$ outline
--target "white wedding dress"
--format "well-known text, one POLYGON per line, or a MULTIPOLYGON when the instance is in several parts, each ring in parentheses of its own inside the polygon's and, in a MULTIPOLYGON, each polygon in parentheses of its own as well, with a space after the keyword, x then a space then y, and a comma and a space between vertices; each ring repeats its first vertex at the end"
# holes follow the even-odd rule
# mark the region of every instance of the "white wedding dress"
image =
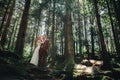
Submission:
POLYGON ((35 65, 38 66, 39 56, 39 55, 40 43, 35 49, 35 50, 30 61, 30 63, 35 65))

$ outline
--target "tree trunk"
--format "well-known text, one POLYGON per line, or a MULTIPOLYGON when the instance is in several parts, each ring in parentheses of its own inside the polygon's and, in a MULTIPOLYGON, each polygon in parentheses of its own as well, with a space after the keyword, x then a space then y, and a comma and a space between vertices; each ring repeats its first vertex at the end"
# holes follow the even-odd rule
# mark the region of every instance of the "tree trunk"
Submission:
POLYGON ((64 28, 65 26, 64 30, 65 28, 65 55, 66 69, 68 71, 72 71, 74 63, 74 46, 73 48, 74 44, 73 35, 72 29, 72 25, 71 14, 71 10, 70 12, 71 4, 70 6, 71 2, 69 1, 67 2, 66 3, 66 15, 64 23, 65 24, 64 28))
POLYGON ((87 38, 87 27, 86 29, 87 25, 86 27, 87 22, 85 9, 85 0, 83 2, 83 7, 84 17, 83 15, 84 19, 84 22, 83 20, 84 24, 84 28, 85 32, 84 31, 85 36, 85 40, 84 44, 86 49, 86 53, 88 56, 89 59, 89 46, 87 38))
POLYGON ((20 26, 20 27, 17 38, 15 49, 19 54, 22 58, 23 56, 23 52, 25 39, 26 32, 27 28, 28 16, 30 5, 31 0, 26 0, 24 9, 21 21, 20 26))
POLYGON ((4 26, 4 24, 7 14, 8 10, 12 0, 8 0, 10 1, 8 3, 4 14, 2 20, 0 27, 0 34, 1 34, 3 26, 4 26))
POLYGON ((65 58, 67 62, 66 61, 67 64, 66 65, 70 67, 72 64, 74 64, 74 45, 73 36, 72 29, 71 18, 70 14, 68 15, 67 13, 67 20, 65 28, 65 58), (70 63, 70 66, 69 65, 70 63))
POLYGON ((52 21, 52 30, 51 35, 52 39, 51 42, 52 40, 51 44, 52 42, 51 53, 52 60, 51 67, 53 67, 55 63, 55 50, 54 52, 55 46, 55 34, 54 36, 55 28, 55 6, 56 2, 57 1, 53 0, 53 8, 52 21))
POLYGON ((22 16, 21 12, 20 14, 19 12, 19 16, 16 21, 17 21, 14 27, 12 38, 10 46, 12 50, 13 49, 14 51, 15 46, 15 42, 18 31, 18 29, 21 18, 20 16, 22 16))
MULTIPOLYGON (((120 5, 115 4, 118 3, 114 0, 112 0, 113 2, 113 7, 115 12, 115 16, 120 30, 120 10, 119 12, 120 8, 120 7, 117 6, 120 6, 120 5)), ((119 0, 118 0, 118 1, 119 1, 119 0)), ((119 2, 119 3, 120 3, 120 2, 119 2)))
MULTIPOLYGON (((10 46, 13 39, 13 35, 15 30, 18 30, 13 28, 15 28, 19 18, 16 18, 13 23, 15 24, 12 26, 12 31, 10 32, 10 36, 7 48, 10 49, 11 46, 10 46)), ((11 49, 12 49, 12 48, 11 47, 11 49)))
MULTIPOLYGON (((48 36, 50 33, 49 29, 50 25, 50 15, 51 17, 50 9, 51 5, 49 5, 48 17, 48 25, 46 33, 48 36)), ((51 3, 51 2, 50 1, 50 3, 51 3)))
POLYGON ((91 43, 92 47, 91 56, 94 60, 95 57, 94 46, 94 29, 95 28, 91 27, 91 43))
POLYGON ((111 69, 112 68, 110 62, 110 56, 107 51, 106 48, 104 40, 104 37, 102 32, 102 28, 100 18, 100 16, 98 12, 98 8, 97 4, 98 6, 98 1, 96 0, 94 0, 94 5, 96 17, 97 21, 98 31, 99 35, 98 33, 100 39, 100 43, 102 52, 101 53, 103 61, 103 68, 106 69, 111 69))
POLYGON ((119 40, 117 38, 116 32, 115 31, 113 22, 111 13, 108 1, 106 0, 107 5, 108 9, 108 12, 110 20, 111 25, 114 38, 115 45, 116 49, 118 55, 120 55, 120 50, 119 46, 120 48, 119 40))
POLYGON ((79 36, 78 35, 79 39, 79 53, 82 54, 82 45, 81 34, 80 21, 80 16, 78 12, 78 24, 79 36))
POLYGON ((78 31, 79 35, 78 36, 79 40, 78 45, 79 43, 79 54, 82 54, 82 39, 81 38, 82 34, 81 30, 82 32, 82 28, 81 25, 82 25, 80 16, 80 12, 78 11, 80 11, 80 7, 81 7, 79 3, 79 0, 77 0, 77 6, 79 7, 78 10, 77 14, 78 16, 78 31))
POLYGON ((32 37, 31 45, 31 49, 30 53, 32 54, 32 53, 34 49, 34 47, 33 47, 35 42, 37 41, 35 40, 34 40, 36 29, 36 22, 34 22, 35 24, 33 25, 35 25, 33 29, 33 33, 31 39, 32 37))
POLYGON ((95 19, 92 15, 90 18, 90 22, 91 28, 90 26, 91 38, 91 47, 92 45, 91 54, 91 58, 94 59, 95 57, 95 44, 94 46, 95 41, 94 40, 95 36, 95 32, 94 23, 95 19))
POLYGON ((7 35, 8 29, 10 25, 10 21, 11 21, 14 9, 15 4, 15 0, 12 0, 10 8, 10 12, 9 12, 8 16, 5 27, 4 28, 3 32, 0 43, 2 47, 4 47, 7 39, 7 35))

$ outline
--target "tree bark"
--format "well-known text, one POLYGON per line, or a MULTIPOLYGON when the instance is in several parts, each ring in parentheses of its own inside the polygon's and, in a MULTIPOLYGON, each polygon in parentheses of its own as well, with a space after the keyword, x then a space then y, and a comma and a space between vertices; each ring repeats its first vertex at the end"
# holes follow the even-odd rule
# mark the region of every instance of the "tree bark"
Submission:
POLYGON ((25 37, 27 29, 28 15, 30 6, 31 0, 26 0, 24 9, 21 21, 20 26, 20 27, 17 38, 15 49, 15 51, 17 51, 22 58, 23 56, 23 51, 24 47, 25 37))
POLYGON ((115 4, 118 3, 119 4, 120 2, 120 1, 119 0, 116 2, 115 0, 111 0, 113 1, 113 6, 115 14, 115 16, 120 30, 120 10, 119 12, 120 8, 119 6, 120 6, 120 5, 119 5, 115 4), (119 1, 119 2, 118 2, 118 1, 119 1))
POLYGON ((52 62, 50 67, 53 67, 55 64, 55 54, 56 56, 55 51, 55 33, 54 35, 55 29, 55 10, 56 4, 56 0, 53 0, 53 7, 52 20, 52 25, 51 38, 51 44, 52 46, 50 50, 51 50, 51 54, 52 62))
POLYGON ((31 48, 30 52, 32 55, 33 51, 34 47, 33 48, 34 42, 37 42, 34 40, 36 28, 36 22, 34 22, 35 24, 33 25, 35 25, 33 29, 33 33, 31 38, 32 38, 31 44, 31 48))
POLYGON ((120 49, 119 46, 120 48, 119 40, 117 38, 116 32, 115 31, 113 22, 111 13, 109 4, 107 0, 106 1, 108 9, 108 13, 110 20, 111 25, 114 38, 115 45, 116 49, 118 55, 120 55, 120 49))
POLYGON ((65 29, 64 27, 65 31, 65 65, 66 63, 65 67, 66 65, 66 70, 68 71, 72 71, 74 63, 74 42, 73 37, 72 26, 71 13, 71 9, 70 11, 71 7, 71 2, 69 1, 67 2, 66 3, 66 9, 65 22, 64 20, 65 27, 64 25, 65 29))
POLYGON ((79 39, 79 53, 82 54, 82 44, 81 35, 81 31, 80 20, 80 16, 78 12, 78 24, 79 36, 78 35, 79 39))
POLYGON ((5 44, 7 39, 7 35, 8 29, 10 25, 10 21, 11 21, 14 9, 15 5, 15 0, 12 0, 10 8, 10 12, 9 12, 8 16, 5 27, 4 28, 3 32, 0 43, 3 48, 5 44))
POLYGON ((96 0, 94 0, 94 5, 96 17, 97 21, 98 31, 99 35, 98 33, 100 39, 100 43, 102 52, 101 53, 103 61, 103 68, 106 69, 111 69, 112 67, 110 63, 110 56, 107 51, 106 48, 105 42, 104 41, 104 37, 102 32, 102 28, 100 18, 100 14, 98 12, 98 8, 97 4, 98 6, 98 1, 96 0))
POLYGON ((0 34, 1 34, 3 26, 4 26, 4 24, 7 14, 10 4, 12 0, 9 0, 9 1, 4 14, 2 20, 0 27, 0 34))
MULTIPOLYGON (((7 48, 10 49, 11 45, 10 47, 12 40, 13 42, 13 36, 15 30, 17 30, 13 28, 15 28, 19 18, 16 18, 14 21, 14 25, 12 27, 12 31, 9 33, 11 34, 9 40, 7 48)), ((11 49, 12 49, 12 48, 11 47, 11 49)))
POLYGON ((91 27, 91 43, 92 47, 91 56, 94 60, 95 57, 94 46, 94 30, 93 29, 95 28, 91 27))
POLYGON ((21 12, 20 14, 19 12, 19 16, 16 21, 17 21, 14 27, 12 38, 10 45, 11 49, 13 49, 14 51, 15 46, 15 42, 18 31, 18 29, 21 18, 20 16, 22 16, 21 12))

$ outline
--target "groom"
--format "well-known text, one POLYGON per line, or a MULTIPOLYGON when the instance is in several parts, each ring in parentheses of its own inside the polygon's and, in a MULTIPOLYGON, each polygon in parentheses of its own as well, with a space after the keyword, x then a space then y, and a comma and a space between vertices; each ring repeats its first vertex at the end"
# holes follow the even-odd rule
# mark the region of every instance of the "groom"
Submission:
POLYGON ((38 63, 39 61, 38 66, 45 67, 46 65, 46 63, 47 53, 50 46, 50 43, 46 36, 41 36, 41 45, 39 51, 39 59, 38 63))

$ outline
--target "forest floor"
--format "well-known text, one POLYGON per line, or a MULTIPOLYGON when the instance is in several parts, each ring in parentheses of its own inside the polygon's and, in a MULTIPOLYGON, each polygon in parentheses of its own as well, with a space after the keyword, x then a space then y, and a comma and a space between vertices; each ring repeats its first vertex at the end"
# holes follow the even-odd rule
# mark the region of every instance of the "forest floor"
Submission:
POLYGON ((113 65, 113 69, 111 70, 102 70, 100 69, 102 62, 102 61, 93 60, 89 60, 85 59, 80 63, 79 64, 75 64, 72 72, 69 72, 61 69, 45 67, 37 67, 31 64, 27 63, 24 61, 23 60, 19 61, 19 57, 16 54, 12 55, 14 54, 8 51, 0 51, 0 80, 120 80, 120 75, 119 77, 120 71, 120 63, 116 63, 113 65))

